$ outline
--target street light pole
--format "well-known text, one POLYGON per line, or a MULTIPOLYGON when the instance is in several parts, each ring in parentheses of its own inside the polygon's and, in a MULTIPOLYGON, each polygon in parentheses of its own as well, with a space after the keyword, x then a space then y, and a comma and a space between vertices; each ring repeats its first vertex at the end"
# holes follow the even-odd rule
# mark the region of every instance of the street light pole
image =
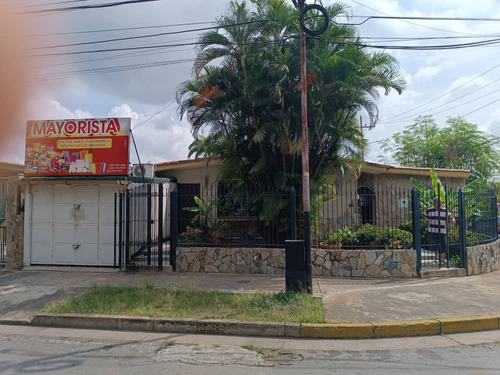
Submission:
MULTIPOLYGON (((302 161, 303 210, 304 220, 305 264, 306 262, 306 289, 308 293, 313 293, 312 286, 312 271, 311 248, 311 234, 310 211, 310 191, 309 168, 309 149, 308 134, 307 79, 307 57, 306 34, 305 30, 301 27, 300 39, 301 49, 301 95, 302 127, 302 143, 301 147, 302 161)), ((303 3, 301 9, 303 8, 303 3)))

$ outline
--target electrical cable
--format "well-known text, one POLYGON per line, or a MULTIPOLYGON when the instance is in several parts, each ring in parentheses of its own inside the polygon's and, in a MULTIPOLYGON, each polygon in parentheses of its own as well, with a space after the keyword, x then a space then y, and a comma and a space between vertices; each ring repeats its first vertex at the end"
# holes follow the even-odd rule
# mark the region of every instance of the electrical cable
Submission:
POLYGON ((122 28, 106 29, 94 30, 78 31, 68 32, 52 33, 42 34, 34 34, 29 36, 36 37, 54 36, 69 35, 81 34, 98 33, 109 32, 126 31, 141 30, 145 29, 162 28, 197 25, 208 24, 213 24, 213 21, 206 21, 204 22, 196 22, 173 24, 158 25, 146 26, 130 27, 122 28))
MULTIPOLYGON (((408 20, 400 20, 403 22, 414 25, 420 27, 434 30, 444 32, 456 34, 463 34, 465 33, 445 29, 437 28, 425 25, 422 25, 418 23, 412 22, 408 20)), ((392 16, 379 10, 375 8, 370 7, 356 0, 349 0, 352 2, 383 15, 388 16, 392 16)))
POLYGON ((118 2, 98 4, 92 5, 86 5, 71 7, 56 8, 39 10, 27 11, 20 12, 19 14, 24 15, 42 14, 49 13, 59 13, 63 12, 80 10, 99 9, 120 6, 141 3, 146 3, 160 1, 162 0, 123 0, 118 2))
MULTIPOLYGON (((192 43, 164 44, 162 45, 140 46, 134 47, 126 47, 109 49, 91 50, 84 51, 64 52, 42 54, 30 55, 30 57, 42 57, 59 56, 76 55, 94 53, 115 52, 119 51, 136 50, 146 49, 163 48, 175 47, 188 46, 193 46, 201 44, 200 42, 194 42, 192 43)), ((232 45, 237 46, 252 45, 256 44, 262 46, 271 44, 275 44, 278 42, 274 41, 263 42, 261 41, 253 41, 255 42, 243 43, 231 43, 232 45)), ((292 38, 292 36, 283 36, 280 40, 292 38)))
POLYGON ((448 91, 443 94, 436 97, 416 107, 409 111, 404 112, 394 116, 392 116, 384 120, 386 121, 405 115, 423 107, 429 104, 433 103, 437 100, 452 93, 474 81, 490 72, 499 67, 500 67, 500 64, 496 64, 496 65, 489 69, 488 69, 475 77, 464 83, 451 90, 448 91))
MULTIPOLYGON (((390 121, 380 121, 381 123, 386 124, 393 124, 398 123, 405 122, 420 115, 428 115, 433 116, 462 106, 496 93, 500 91, 500 88, 489 93, 476 98, 466 102, 460 104, 456 106, 450 107, 440 111, 432 113, 423 112, 410 116, 396 120, 390 121)), ((439 108, 467 96, 484 88, 485 87, 497 82, 500 81, 500 79, 498 79, 482 87, 460 97, 455 99, 448 102, 432 108, 428 110, 429 111, 433 109, 439 108)))
POLYGON ((159 114, 167 110, 171 105, 176 103, 176 101, 174 100, 169 103, 169 104, 158 111, 152 115, 147 119, 134 127, 132 130, 134 130, 143 125, 159 114))

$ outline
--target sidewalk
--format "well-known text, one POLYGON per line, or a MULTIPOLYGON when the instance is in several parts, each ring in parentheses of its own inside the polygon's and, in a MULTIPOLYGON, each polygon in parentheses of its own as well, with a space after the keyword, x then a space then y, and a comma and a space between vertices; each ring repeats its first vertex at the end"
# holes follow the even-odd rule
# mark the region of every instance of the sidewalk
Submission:
MULTIPOLYGON (((379 322, 493 314, 500 314, 500 271, 486 275, 446 279, 413 279, 407 280, 379 279, 314 278, 314 294, 323 297, 326 309, 326 319, 330 322, 379 322)), ((94 269, 78 270, 65 268, 46 270, 34 267, 21 271, 10 271, 0 270, 0 319, 30 319, 48 303, 80 295, 93 285, 141 285, 147 282, 160 287, 186 287, 221 290, 244 293, 258 291, 276 292, 284 289, 284 275, 253 275, 174 273, 146 273, 102 272, 94 269)))

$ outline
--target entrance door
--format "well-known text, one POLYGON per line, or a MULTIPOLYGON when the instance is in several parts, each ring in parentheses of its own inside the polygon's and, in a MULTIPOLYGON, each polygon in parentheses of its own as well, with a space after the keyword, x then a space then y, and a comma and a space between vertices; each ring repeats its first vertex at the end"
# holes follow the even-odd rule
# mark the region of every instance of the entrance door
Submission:
POLYGON ((114 234, 113 205, 113 197, 118 188, 114 187, 86 186, 33 186, 32 195, 31 260, 31 264, 80 265, 99 265, 112 266, 114 261, 113 232, 114 234))
POLYGON ((178 205, 178 218, 179 216, 178 232, 179 234, 185 232, 187 226, 192 226, 191 220, 195 217, 196 213, 189 212, 184 210, 185 207, 197 207, 194 198, 195 196, 200 197, 200 184, 178 184, 177 187, 179 196, 178 205))
POLYGON ((360 202, 360 206, 361 220, 362 224, 375 224, 375 196, 374 192, 371 188, 367 187, 360 187, 357 191, 359 198, 360 202))

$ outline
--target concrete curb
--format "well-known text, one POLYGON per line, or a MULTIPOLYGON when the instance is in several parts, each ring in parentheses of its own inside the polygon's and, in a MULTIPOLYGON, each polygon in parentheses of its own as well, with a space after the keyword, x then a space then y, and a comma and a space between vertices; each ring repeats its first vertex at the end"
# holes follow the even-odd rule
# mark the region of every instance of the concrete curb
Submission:
MULTIPOLYGON (((228 320, 206 320, 125 316, 74 314, 58 314, 42 313, 36 315, 28 325, 40 326, 135 331, 144 331, 190 333, 200 333, 234 335, 274 337, 344 339, 369 338, 405 337, 435 335, 500 329, 500 315, 490 315, 420 320, 371 323, 330 323, 326 324, 255 322, 228 320)), ((0 324, 17 324, 4 320, 0 320, 0 324)))

